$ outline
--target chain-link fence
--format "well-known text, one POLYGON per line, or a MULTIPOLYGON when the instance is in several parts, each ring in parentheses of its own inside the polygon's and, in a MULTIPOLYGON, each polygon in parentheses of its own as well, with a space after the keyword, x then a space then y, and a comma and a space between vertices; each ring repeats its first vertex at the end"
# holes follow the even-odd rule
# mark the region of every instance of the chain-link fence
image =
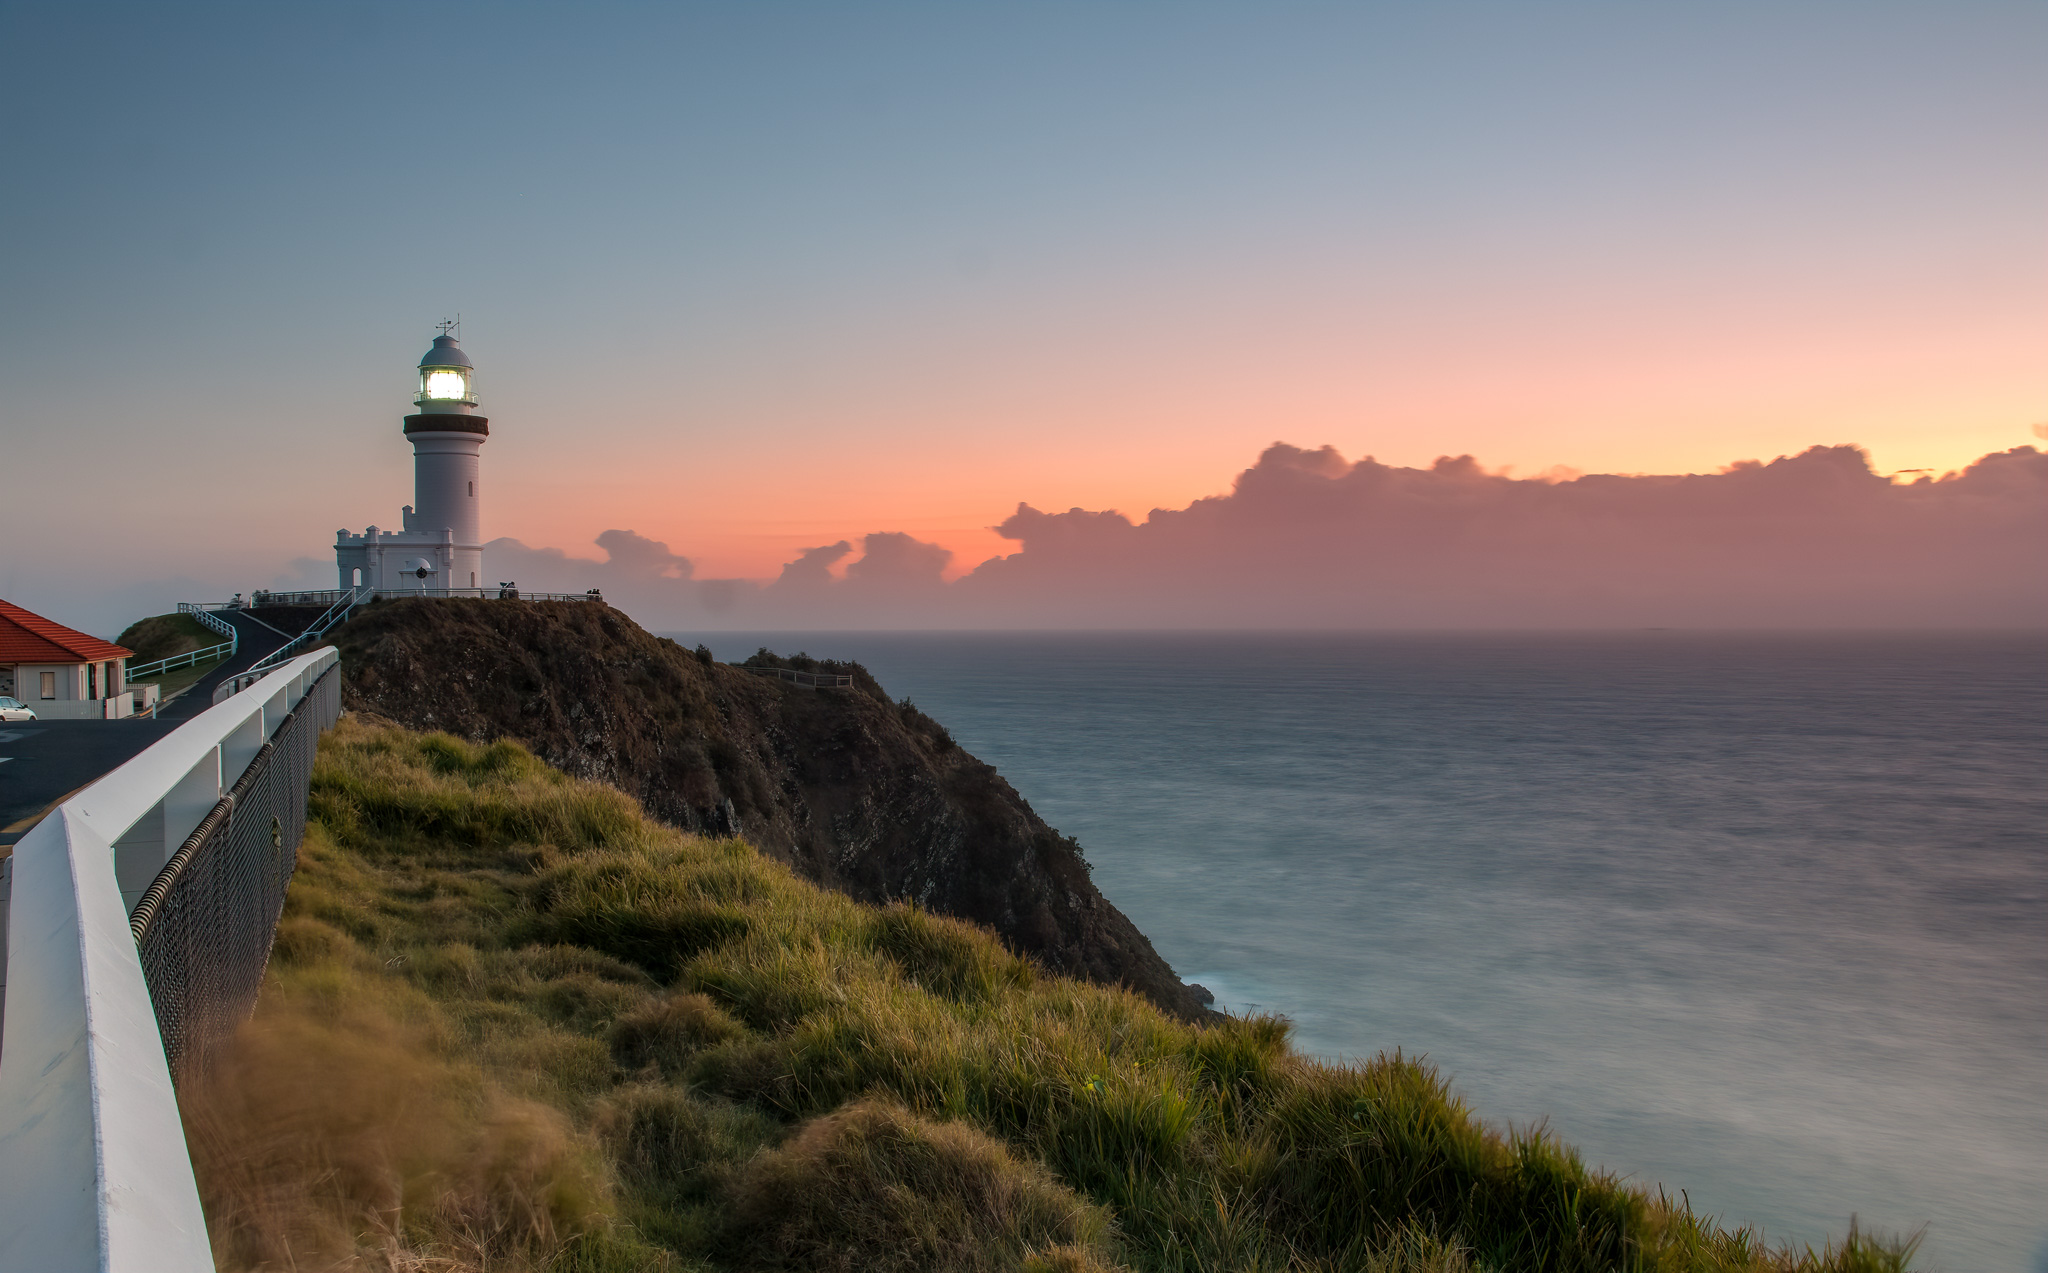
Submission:
POLYGON ((309 785, 319 734, 339 716, 339 665, 321 675, 253 759, 245 772, 174 854, 135 908, 130 921, 173 1077, 205 1065, 207 1049, 241 1023, 253 1010, 304 831, 309 785))

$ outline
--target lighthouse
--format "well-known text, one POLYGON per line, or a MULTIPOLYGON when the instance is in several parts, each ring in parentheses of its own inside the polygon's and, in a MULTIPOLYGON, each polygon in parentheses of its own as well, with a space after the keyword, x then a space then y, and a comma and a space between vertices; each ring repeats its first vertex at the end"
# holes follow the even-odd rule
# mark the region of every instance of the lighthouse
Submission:
POLYGON ((488 418, 476 414, 475 367, 452 333, 455 323, 441 323, 441 332, 419 364, 415 412, 404 417, 403 432, 414 448, 415 502, 402 510, 401 528, 395 531, 371 526, 359 535, 344 529, 337 533, 336 554, 341 588, 472 596, 483 584, 480 451, 488 436, 488 418))

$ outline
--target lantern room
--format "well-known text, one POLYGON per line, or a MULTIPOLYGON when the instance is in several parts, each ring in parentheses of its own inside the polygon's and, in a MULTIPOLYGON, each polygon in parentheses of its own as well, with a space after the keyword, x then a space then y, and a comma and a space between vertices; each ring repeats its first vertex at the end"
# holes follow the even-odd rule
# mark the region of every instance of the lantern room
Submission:
POLYGON ((419 365, 419 391, 415 401, 423 413, 465 413, 476 404, 473 363, 445 328, 432 342, 432 346, 419 365))

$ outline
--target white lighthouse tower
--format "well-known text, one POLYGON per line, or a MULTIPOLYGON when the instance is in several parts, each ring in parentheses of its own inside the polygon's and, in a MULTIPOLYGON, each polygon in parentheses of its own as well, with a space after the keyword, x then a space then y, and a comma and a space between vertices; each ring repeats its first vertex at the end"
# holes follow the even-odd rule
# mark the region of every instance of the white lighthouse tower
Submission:
POLYGON ((404 417, 404 431, 415 452, 415 501, 403 509, 401 530, 391 531, 372 526, 360 535, 339 530, 336 545, 340 587, 462 595, 482 587, 480 448, 488 436, 488 418, 475 414, 474 365, 450 332, 455 324, 445 322, 419 366, 418 412, 404 417))

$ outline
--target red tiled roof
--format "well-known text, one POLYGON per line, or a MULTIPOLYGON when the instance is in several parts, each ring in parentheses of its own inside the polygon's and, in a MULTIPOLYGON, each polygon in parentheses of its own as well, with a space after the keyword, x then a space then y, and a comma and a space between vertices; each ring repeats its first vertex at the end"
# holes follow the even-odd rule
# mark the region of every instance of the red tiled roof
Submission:
POLYGON ((80 632, 35 614, 19 606, 0 599, 0 663, 79 663, 131 657, 133 652, 115 644, 80 632))

